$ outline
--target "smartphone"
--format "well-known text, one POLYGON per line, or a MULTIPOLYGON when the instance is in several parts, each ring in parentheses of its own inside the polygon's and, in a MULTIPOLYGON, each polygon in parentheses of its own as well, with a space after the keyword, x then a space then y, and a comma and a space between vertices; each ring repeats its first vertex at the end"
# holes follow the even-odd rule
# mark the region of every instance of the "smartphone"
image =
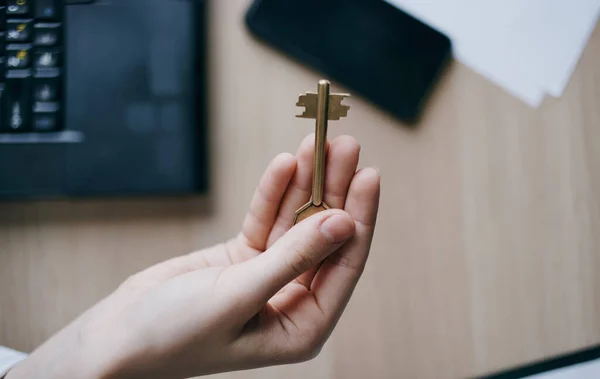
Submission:
POLYGON ((418 122, 428 98, 441 74, 451 58, 451 43, 448 37, 383 0, 255 0, 246 14, 246 25, 253 35, 300 62, 311 67, 329 79, 342 85, 354 93, 361 96, 410 125, 414 125, 418 122))

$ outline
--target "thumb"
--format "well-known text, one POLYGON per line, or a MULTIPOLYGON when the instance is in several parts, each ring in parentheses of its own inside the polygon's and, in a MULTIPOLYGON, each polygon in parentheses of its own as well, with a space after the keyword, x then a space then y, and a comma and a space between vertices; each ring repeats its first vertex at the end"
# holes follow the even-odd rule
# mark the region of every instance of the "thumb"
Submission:
POLYGON ((266 251, 258 256, 236 266, 238 287, 242 289, 244 298, 261 307, 284 286, 323 260, 335 251, 355 234, 355 225, 353 219, 345 212, 337 209, 320 212, 310 217, 294 226, 266 251))

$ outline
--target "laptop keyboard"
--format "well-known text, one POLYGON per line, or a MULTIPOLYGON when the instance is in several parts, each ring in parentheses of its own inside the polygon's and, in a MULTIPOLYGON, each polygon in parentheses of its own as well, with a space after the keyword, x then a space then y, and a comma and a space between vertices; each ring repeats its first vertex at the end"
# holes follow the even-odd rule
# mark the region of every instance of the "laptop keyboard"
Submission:
POLYGON ((63 28, 64 0, 0 0, 0 134, 27 133, 43 133, 60 131, 64 128, 62 118, 64 104, 63 77, 64 35, 63 28))

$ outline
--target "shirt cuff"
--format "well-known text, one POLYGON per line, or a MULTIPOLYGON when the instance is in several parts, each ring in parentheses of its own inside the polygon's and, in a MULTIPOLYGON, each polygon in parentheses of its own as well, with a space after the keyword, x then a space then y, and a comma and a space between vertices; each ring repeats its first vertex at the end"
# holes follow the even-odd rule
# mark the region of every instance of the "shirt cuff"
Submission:
POLYGON ((0 347, 0 378, 3 378, 8 372, 8 371, 18 363, 26 358, 27 358, 27 354, 14 350, 1 346, 0 347))

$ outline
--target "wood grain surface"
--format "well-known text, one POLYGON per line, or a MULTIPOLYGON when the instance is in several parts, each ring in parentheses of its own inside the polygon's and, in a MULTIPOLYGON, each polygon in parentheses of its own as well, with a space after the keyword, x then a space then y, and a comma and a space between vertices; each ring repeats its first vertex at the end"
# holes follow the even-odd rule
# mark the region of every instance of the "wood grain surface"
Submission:
MULTIPOLYGON (((412 130, 357 95, 348 101, 353 106, 347 118, 330 126, 329 135, 351 134, 362 143, 361 166, 376 165, 382 172, 382 197, 380 215, 369 264, 349 306, 332 337, 319 357, 309 363, 244 372, 221 374, 218 378, 464 378, 600 343, 600 30, 595 31, 562 99, 548 98, 539 109, 532 109, 457 62, 453 64, 441 82, 418 129, 412 130)), ((213 1, 210 10, 210 126, 213 189, 209 197, 72 200, 0 204, 0 344, 29 351, 112 290, 129 275, 153 263, 222 241, 237 232, 259 177, 270 160, 280 151, 294 152, 302 138, 313 131, 313 125, 294 118, 297 94, 315 89, 319 75, 254 40, 245 29, 242 18, 250 1, 213 1)), ((348 91, 334 84, 332 91, 348 91)))

